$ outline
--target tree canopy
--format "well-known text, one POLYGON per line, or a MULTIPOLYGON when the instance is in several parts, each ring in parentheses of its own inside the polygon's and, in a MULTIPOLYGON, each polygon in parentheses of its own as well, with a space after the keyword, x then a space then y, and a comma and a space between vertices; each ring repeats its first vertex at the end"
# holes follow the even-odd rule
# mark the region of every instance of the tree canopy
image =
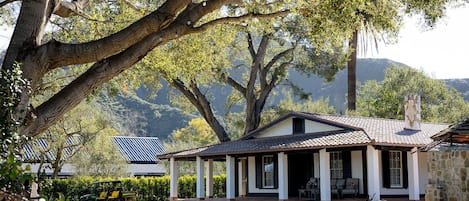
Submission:
MULTIPOLYGON (((303 32, 308 33, 311 43, 319 46, 321 50, 328 49, 332 50, 349 38, 356 29, 356 23, 363 21, 356 14, 358 8, 376 1, 360 0, 347 1, 337 0, 315 1, 293 0, 250 1, 240 0, 198 0, 144 1, 136 0, 108 1, 78 0, 74 1, 52 0, 29 1, 4 0, 0 2, 1 24, 9 24, 14 26, 13 34, 2 63, 0 81, 1 91, 0 102, 5 103, 0 105, 0 116, 6 123, 2 125, 2 140, 19 134, 27 136, 36 136, 57 122, 68 112, 111 80, 123 74, 126 70, 139 68, 132 68, 153 50, 168 44, 177 44, 181 38, 204 32, 224 23, 257 23, 263 19, 271 19, 280 23, 279 18, 295 15, 306 19, 307 27, 303 32), (41 89, 43 78, 59 69, 65 69, 75 72, 71 81, 60 87, 44 101, 36 103, 31 102, 41 89), (21 78, 14 80, 10 79, 12 74, 21 78), (17 84, 19 79, 23 84, 17 84)), ((406 14, 423 14, 425 22, 433 22, 444 15, 447 4, 461 1, 453 0, 395 0, 388 9, 390 14, 375 19, 392 22, 406 14)), ((190 54, 198 53, 197 49, 188 49, 190 54)), ((380 15, 385 10, 375 9, 380 15)), ((150 69, 139 69, 151 73, 150 69)), ((144 76, 135 79, 145 80, 144 76)), ((134 71, 127 71, 128 75, 134 71)))
MULTIPOLYGON (((141 60, 155 48, 173 42, 182 37, 206 31, 220 24, 229 22, 245 23, 251 19, 273 19, 297 14, 308 21, 308 29, 303 30, 310 35, 312 43, 334 47, 352 34, 356 26, 349 26, 360 21, 355 13, 357 9, 370 4, 368 1, 335 1, 337 0, 311 2, 307 1, 258 1, 224 0, 193 1, 189 0, 177 1, 100 1, 80 0, 71 2, 46 0, 35 2, 27 0, 21 1, 19 5, 7 0, 1 3, 2 14, 7 15, 1 22, 14 24, 15 28, 2 64, 2 70, 11 70, 15 62, 19 64, 25 78, 30 81, 31 93, 24 92, 13 117, 21 122, 20 132, 25 135, 34 136, 45 130, 89 95, 120 74, 141 60), (47 100, 36 105, 30 105, 31 99, 39 88, 42 78, 47 74, 59 68, 80 69, 72 81, 63 87, 47 100), (16 19, 8 14, 15 12, 19 8, 19 14, 16 19), (67 36, 67 40, 62 36, 67 36)), ((452 0, 423 2, 414 0, 393 1, 387 12, 377 9, 368 12, 375 11, 384 16, 376 19, 391 23, 406 13, 423 13, 429 23, 444 15, 445 7, 452 0), (398 10, 405 12, 394 12, 398 10)), ((2 80, 2 84, 7 84, 2 80)))
POLYGON ((421 71, 406 67, 398 67, 394 66, 385 71, 385 79, 381 82, 377 82, 373 80, 365 82, 360 88, 358 92, 357 112, 362 115, 376 117, 398 119, 404 119, 404 96, 409 95, 416 94, 421 96, 421 116, 423 121, 455 123, 465 117, 469 114, 469 104, 465 103, 461 95, 453 88, 448 88, 444 81, 431 78, 421 71))

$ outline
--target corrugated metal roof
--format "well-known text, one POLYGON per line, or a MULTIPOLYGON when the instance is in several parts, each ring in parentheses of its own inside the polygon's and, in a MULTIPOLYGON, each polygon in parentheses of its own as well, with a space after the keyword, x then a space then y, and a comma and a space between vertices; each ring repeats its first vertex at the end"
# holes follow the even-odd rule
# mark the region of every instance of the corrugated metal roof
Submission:
MULTIPOLYGON (((41 160, 41 156, 40 151, 43 151, 48 149, 48 144, 47 140, 40 138, 31 141, 26 144, 25 145, 23 149, 24 149, 23 160, 29 162, 35 161, 39 161, 41 160)), ((73 136, 68 138, 65 144, 68 146, 71 146, 79 144, 81 140, 81 138, 77 136, 73 136)), ((73 150, 73 147, 68 147, 70 148, 65 148, 64 152, 61 159, 65 159, 69 158, 73 150)), ((45 155, 45 161, 52 161, 56 159, 56 155, 51 152, 47 152, 45 155)))
POLYGON ((165 152, 163 146, 158 138, 154 137, 133 137, 121 136, 117 136, 112 139, 117 146, 120 152, 126 160, 132 163, 142 163, 157 162, 157 155, 161 155, 165 152))
MULTIPOLYGON (((120 136, 116 136, 112 138, 112 140, 125 160, 130 163, 157 163, 157 155, 163 154, 165 152, 163 146, 160 141, 157 137, 134 137, 120 136)), ((38 147, 41 151, 47 149, 48 144, 46 140, 42 139, 36 139, 31 141, 24 146, 24 152, 23 157, 25 162, 35 162, 40 161, 40 155, 39 150, 34 150, 33 146, 34 147, 38 147)), ((66 143, 67 145, 76 144, 80 141, 79 137, 73 137, 68 139, 66 143)), ((46 155, 46 161, 51 161, 55 160, 56 156, 49 151, 46 155)), ((71 148, 65 150, 65 152, 62 158, 67 159, 73 150, 71 148)))

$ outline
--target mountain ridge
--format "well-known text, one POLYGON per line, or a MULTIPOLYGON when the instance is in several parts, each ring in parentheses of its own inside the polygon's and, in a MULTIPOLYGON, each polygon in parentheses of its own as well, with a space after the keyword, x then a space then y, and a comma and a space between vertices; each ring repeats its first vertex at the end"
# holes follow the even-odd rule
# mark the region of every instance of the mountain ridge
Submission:
MULTIPOLYGON (((188 121, 195 116, 186 116, 178 109, 170 105, 169 99, 167 95, 171 89, 163 81, 163 88, 157 92, 156 98, 148 99, 148 93, 143 87, 136 91, 136 97, 131 98, 128 103, 125 98, 118 99, 122 105, 126 107, 130 110, 139 111, 148 123, 142 126, 139 130, 146 130, 137 132, 137 136, 145 132, 144 136, 156 136, 165 139, 172 131, 186 126, 188 121), (147 111, 153 111, 154 115, 147 111), (167 115, 168 111, 172 115, 167 115), (138 102, 143 105, 139 106, 138 102), (139 99, 137 101, 131 99, 139 99), (160 112, 158 108, 162 109, 160 112)), ((330 104, 336 107, 339 114, 345 113, 345 102, 347 87, 347 70, 345 69, 338 72, 335 76, 333 81, 329 82, 325 82, 323 78, 315 75, 308 77, 295 71, 290 71, 289 80, 304 89, 306 92, 311 94, 313 100, 321 98, 329 98, 330 104)), ((387 59, 357 59, 357 80, 360 84, 367 80, 373 80, 382 81, 384 78, 385 70, 391 66, 397 66, 410 67, 407 65, 387 59)), ((230 92, 228 87, 223 87, 217 86, 221 88, 211 89, 212 94, 216 94, 215 101, 211 103, 218 114, 224 114, 224 101, 230 92)), ((469 78, 464 79, 448 79, 444 80, 449 87, 453 87, 461 93, 465 99, 465 101, 469 101, 469 78)), ((283 90, 288 89, 288 86, 282 85, 274 90, 276 95, 269 98, 267 107, 277 104, 281 98, 279 94, 283 90)))

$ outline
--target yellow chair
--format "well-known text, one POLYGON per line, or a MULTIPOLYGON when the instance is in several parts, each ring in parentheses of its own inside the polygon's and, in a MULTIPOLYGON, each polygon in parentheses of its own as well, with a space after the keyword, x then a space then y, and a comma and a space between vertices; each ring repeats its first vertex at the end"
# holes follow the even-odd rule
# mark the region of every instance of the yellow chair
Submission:
POLYGON ((106 200, 107 196, 107 192, 102 192, 98 195, 100 196, 95 199, 99 200, 106 200))
POLYGON ((112 195, 108 197, 109 200, 114 199, 120 198, 119 197, 119 195, 120 191, 114 191, 110 194, 112 195))

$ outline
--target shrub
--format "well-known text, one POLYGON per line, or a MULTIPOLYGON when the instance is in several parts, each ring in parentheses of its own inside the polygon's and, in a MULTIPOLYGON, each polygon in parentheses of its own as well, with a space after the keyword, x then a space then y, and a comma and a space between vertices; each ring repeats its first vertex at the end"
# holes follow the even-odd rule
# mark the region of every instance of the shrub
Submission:
MULTIPOLYGON (((109 178, 75 177, 77 178, 57 179, 50 179, 46 180, 40 184, 40 194, 50 198, 55 197, 59 194, 63 194, 64 197, 69 200, 78 200, 80 196, 91 193, 93 193, 94 183, 96 181, 104 181, 115 180, 111 178, 109 178)), ((152 177, 130 178, 120 178, 123 187, 127 191, 138 192, 138 201, 163 201, 168 199, 170 190, 170 180, 169 176, 164 176, 162 177, 152 177)), ((181 176, 178 180, 178 197, 183 198, 196 198, 196 176, 181 176)), ((214 177, 213 186, 214 197, 225 197, 226 181, 226 175, 218 175, 214 177)))

